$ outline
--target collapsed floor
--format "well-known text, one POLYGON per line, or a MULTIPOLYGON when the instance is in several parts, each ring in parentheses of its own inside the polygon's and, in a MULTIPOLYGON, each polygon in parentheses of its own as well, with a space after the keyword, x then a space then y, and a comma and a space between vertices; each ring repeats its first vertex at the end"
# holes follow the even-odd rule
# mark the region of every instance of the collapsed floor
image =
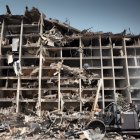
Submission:
MULTIPOLYGON (((140 98, 139 76, 140 62, 140 36, 128 34, 125 31, 119 34, 96 32, 91 32, 87 30, 80 31, 72 27, 66 23, 62 23, 55 19, 45 19, 45 16, 38 11, 35 7, 30 10, 26 7, 25 15, 13 15, 7 10, 7 15, 0 15, 1 28, 0 49, 0 54, 1 58, 0 65, 0 104, 1 122, 6 121, 6 125, 4 124, 1 125, 1 131, 8 131, 10 135, 19 136, 25 134, 29 136, 38 133, 48 134, 57 138, 80 137, 81 135, 81 131, 86 129, 87 125, 92 119, 93 112, 99 112, 112 102, 117 102, 120 96, 125 102, 139 104, 140 98), (7 122, 9 116, 9 120, 12 113, 16 120, 11 118, 14 122, 7 122), (31 122, 31 126, 27 126, 28 122, 31 122), (19 113, 25 115, 16 115, 19 113), (22 126, 22 130, 18 127, 22 126), (18 119, 23 120, 18 122, 18 119), (100 81, 102 82, 100 87, 100 81), (64 130, 69 130, 64 132, 64 130)), ((94 133, 105 134, 100 130, 91 133, 94 133)))

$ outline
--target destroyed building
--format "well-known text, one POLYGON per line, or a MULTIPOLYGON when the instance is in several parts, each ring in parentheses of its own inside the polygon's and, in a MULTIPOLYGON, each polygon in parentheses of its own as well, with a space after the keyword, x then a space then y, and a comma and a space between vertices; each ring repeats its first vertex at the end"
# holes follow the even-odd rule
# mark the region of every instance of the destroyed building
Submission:
MULTIPOLYGON (((93 32, 86 30, 81 31, 72 27, 68 24, 55 19, 47 19, 44 14, 34 7, 30 10, 26 7, 25 15, 12 15, 12 13, 7 5, 7 13, 3 15, 0 15, 0 28, 1 32, 0 36, 0 123, 5 119, 1 115, 18 114, 24 114, 26 124, 30 119, 33 121, 35 118, 29 118, 29 116, 37 116, 41 117, 46 116, 45 121, 48 119, 53 125, 58 116, 66 119, 59 119, 60 123, 57 123, 57 129, 65 130, 65 136, 70 136, 72 131, 83 131, 86 123, 91 121, 88 126, 93 126, 91 115, 94 119, 92 112, 99 112, 111 103, 117 103, 118 101, 122 104, 127 103, 133 103, 136 105, 140 104, 140 54, 140 35, 127 34, 125 30, 118 34, 98 32, 93 32), (76 118, 81 121, 76 126, 72 118, 76 118), (70 126, 70 119, 73 124, 73 126, 70 126), (86 117, 88 121, 84 121, 86 117), (49 118, 55 118, 55 121, 54 120, 49 118)), ((51 137, 54 134, 52 130, 50 131, 51 124, 50 126, 46 126, 45 128, 51 137)), ((98 121, 99 128, 105 133, 104 124, 98 121)), ((30 133, 36 132, 31 127, 29 132, 22 129, 20 135, 24 131, 30 133)), ((5 130, 7 126, 0 125, 0 129, 5 130)), ((8 127, 9 133, 13 135, 11 127, 8 127)), ((45 120, 39 119, 41 120, 36 119, 40 122, 45 120)), ((52 128, 56 130, 56 126, 52 128)), ((61 136, 59 132, 56 133, 61 136)))
POLYGON ((140 91, 139 82, 140 78, 139 74, 140 62, 140 36, 125 33, 125 31, 119 34, 96 32, 91 32, 87 30, 80 31, 65 23, 61 23, 59 20, 53 19, 48 19, 35 8, 29 11, 26 7, 25 15, 12 15, 11 12, 4 15, 0 15, 0 27, 1 31, 0 46, 0 105, 1 111, 5 109, 13 109, 13 111, 25 113, 36 112, 40 117, 43 111, 49 111, 58 110, 63 111, 75 108, 78 111, 86 110, 90 105, 84 106, 86 103, 92 104, 97 89, 98 81, 103 78, 103 81, 98 101, 98 106, 100 109, 104 108, 111 102, 116 102, 119 95, 121 95, 129 102, 139 103, 140 99, 140 91))

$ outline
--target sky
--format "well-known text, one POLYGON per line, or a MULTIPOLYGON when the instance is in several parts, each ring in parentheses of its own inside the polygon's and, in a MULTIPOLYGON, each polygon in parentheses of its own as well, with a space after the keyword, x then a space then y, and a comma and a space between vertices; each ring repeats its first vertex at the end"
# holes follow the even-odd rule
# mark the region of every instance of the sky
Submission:
POLYGON ((46 15, 46 18, 51 18, 60 20, 61 22, 65 22, 67 18, 69 21, 71 26, 81 30, 91 28, 91 31, 95 32, 100 31, 106 32, 119 33, 126 29, 128 33, 132 33, 136 35, 140 33, 140 0, 0 0, 0 14, 5 14, 6 10, 5 5, 8 4, 11 10, 12 14, 24 14, 25 9, 25 5, 32 9, 33 6, 37 8, 46 15), (130 32, 129 30, 130 27, 130 32))

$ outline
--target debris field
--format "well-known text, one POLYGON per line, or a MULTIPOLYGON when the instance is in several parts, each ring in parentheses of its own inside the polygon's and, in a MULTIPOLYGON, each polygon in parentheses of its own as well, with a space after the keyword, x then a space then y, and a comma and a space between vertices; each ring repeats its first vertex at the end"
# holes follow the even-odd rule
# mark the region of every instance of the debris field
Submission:
MULTIPOLYGON (((0 139, 78 139, 89 140, 114 139, 118 140, 129 139, 136 139, 132 135, 132 131, 128 133, 126 132, 129 127, 122 122, 122 114, 130 117, 127 121, 133 116, 134 116, 138 125, 139 121, 140 85, 140 36, 127 33, 126 30, 118 34, 89 31, 91 29, 86 29, 82 31, 72 27, 67 22, 63 23, 56 19, 47 19, 46 16, 34 7, 30 10, 26 7, 24 15, 13 15, 8 5, 6 14, 0 16, 0 29, 1 33, 0 38, 0 139), (106 124, 114 129, 116 124, 118 128, 124 129, 125 133, 118 133, 118 129, 114 132, 110 132, 106 125, 106 124), (112 112, 111 107, 117 105, 121 109, 117 109, 116 114, 112 112)), ((139 131, 139 126, 135 125, 135 127, 130 127, 129 130, 135 130, 139 131)), ((125 117, 123 117, 124 123, 125 121, 125 117)))

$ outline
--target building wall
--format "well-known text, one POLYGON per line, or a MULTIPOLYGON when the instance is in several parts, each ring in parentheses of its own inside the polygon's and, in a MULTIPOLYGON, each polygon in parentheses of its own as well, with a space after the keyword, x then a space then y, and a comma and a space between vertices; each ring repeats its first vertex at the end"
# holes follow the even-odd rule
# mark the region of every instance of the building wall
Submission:
MULTIPOLYGON (((78 112, 86 109, 83 106, 85 102, 89 103, 88 107, 92 107, 92 100, 88 100, 92 98, 94 99, 98 88, 97 82, 101 79, 103 79, 103 83, 100 92, 100 96, 98 102, 99 107, 103 108, 112 102, 117 102, 117 97, 121 95, 128 102, 134 102, 139 104, 140 96, 140 89, 139 82, 140 78, 139 74, 140 62, 140 50, 139 37, 135 36, 129 36, 102 34, 87 34, 69 35, 68 38, 64 38, 67 44, 63 45, 58 45, 55 39, 54 47, 47 44, 42 44, 40 38, 40 34, 46 33, 42 24, 26 24, 23 20, 23 24, 12 25, 5 22, 1 25, 1 38, 0 47, 1 51, 0 72, 0 107, 15 106, 17 112, 21 111, 25 113, 30 113, 31 109, 33 111, 47 110, 51 111, 59 109, 63 110, 75 108, 78 112), (79 70, 84 70, 88 76, 90 75, 96 74, 91 83, 87 84, 83 83, 81 78, 75 78, 63 70, 61 68, 60 73, 54 75, 57 70, 50 67, 51 64, 61 62, 63 59, 63 65, 69 66, 71 68, 76 68, 79 70), (18 59, 20 63, 18 67, 21 71, 17 76, 13 66, 18 59), (17 45, 13 43, 14 39, 19 39, 17 52, 11 50, 17 45), (12 54, 13 61, 8 64, 8 57, 12 54), (69 80, 78 80, 78 83, 71 84, 69 80)), ((62 32, 62 31, 59 26, 59 31, 62 32)), ((87 81, 91 78, 87 77, 87 81)))

